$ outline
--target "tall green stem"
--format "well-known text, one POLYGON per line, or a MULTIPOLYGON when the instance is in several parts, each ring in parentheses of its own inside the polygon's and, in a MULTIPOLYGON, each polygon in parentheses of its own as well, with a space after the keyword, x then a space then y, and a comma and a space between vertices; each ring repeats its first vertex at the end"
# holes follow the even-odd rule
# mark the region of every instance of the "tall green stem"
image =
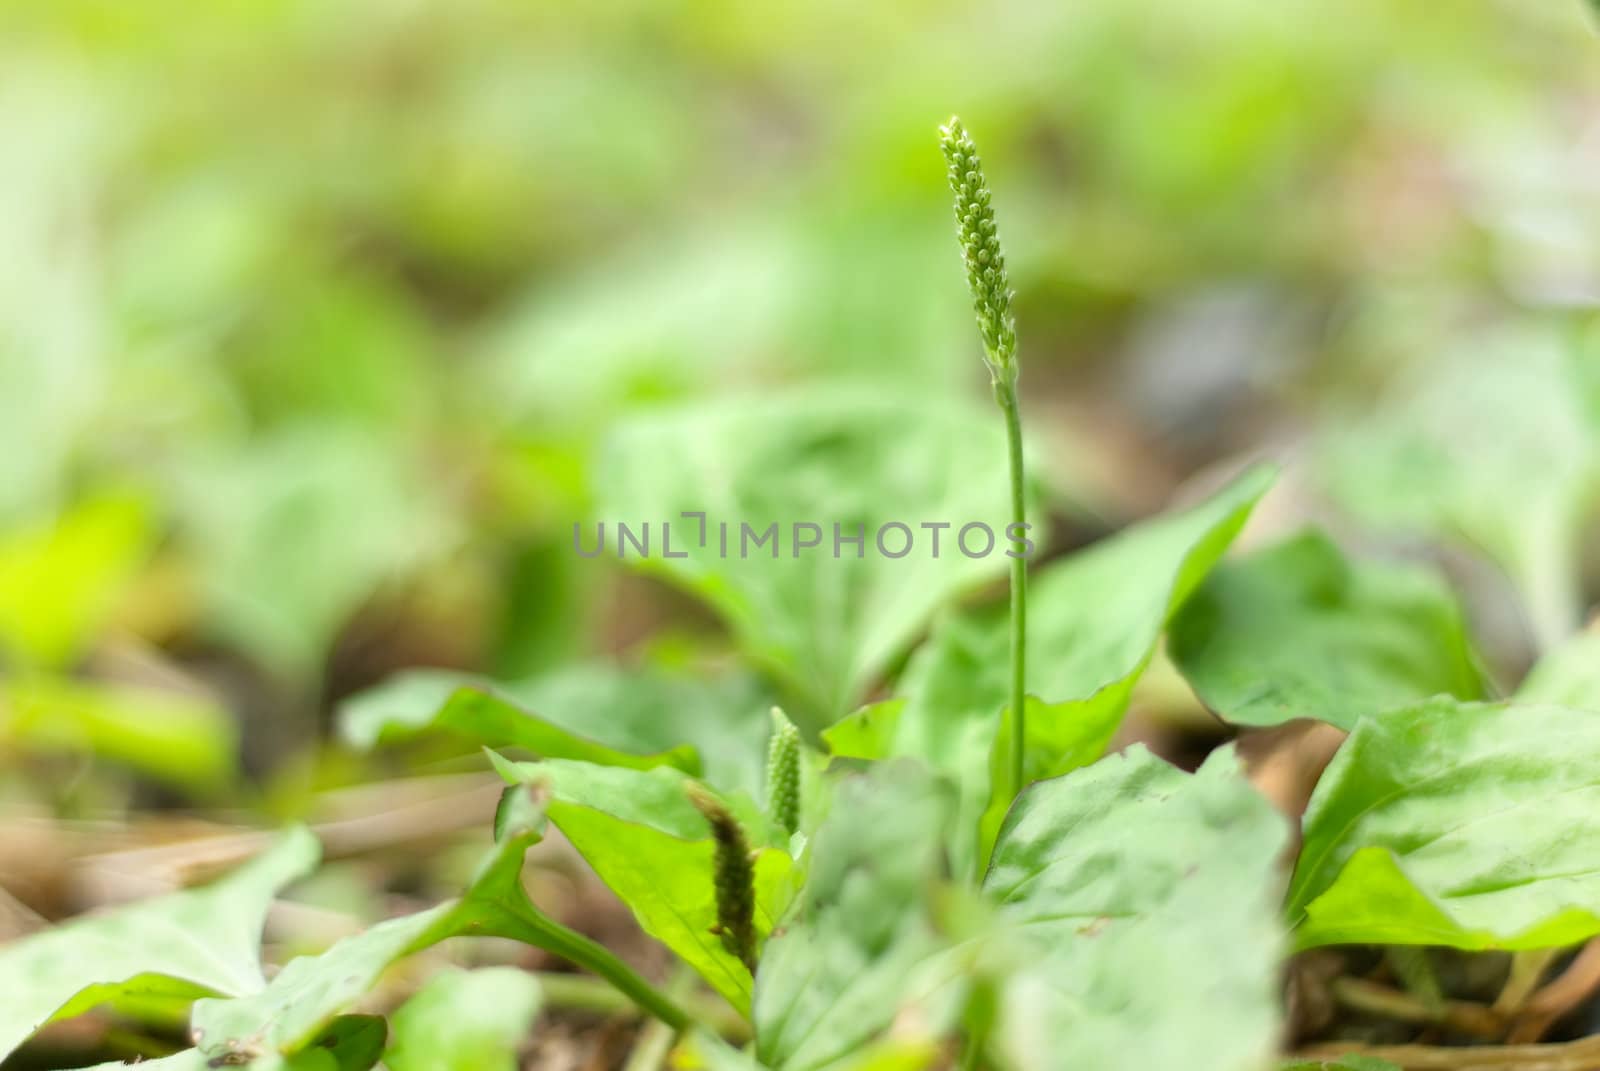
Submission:
MULTIPOLYGON (((1020 538, 1013 541, 1010 583, 1010 659, 1009 704, 1012 717, 1009 764, 1013 796, 1025 786, 1026 713, 1026 615, 1027 543, 1020 538)), ((996 390, 996 396, 1004 415, 1007 433, 1012 523, 1017 526, 1026 525, 1026 492, 1020 410, 1014 381, 996 390)))
MULTIPOLYGON (((991 372, 995 397, 1005 416, 1008 444, 1012 525, 1025 526, 1025 481, 1020 415, 1017 399, 1017 338, 1011 309, 1012 297, 990 192, 976 146, 958 118, 954 117, 940 130, 940 146, 948 164, 948 181, 954 197, 958 238, 987 366, 991 372)), ((1026 633, 1026 554, 1029 542, 1019 537, 1012 541, 1009 705, 1011 720, 1009 766, 1013 796, 1024 786, 1026 737, 1025 681, 1026 633)))

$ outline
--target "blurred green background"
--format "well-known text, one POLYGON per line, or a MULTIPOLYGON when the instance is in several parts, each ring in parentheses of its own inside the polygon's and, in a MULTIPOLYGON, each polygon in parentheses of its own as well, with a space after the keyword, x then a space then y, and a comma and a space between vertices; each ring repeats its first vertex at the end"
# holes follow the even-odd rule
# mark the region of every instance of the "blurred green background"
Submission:
POLYGON ((1577 0, 1118 0, 765 4, 635 2, 11 0, 0 17, 0 796, 89 809, 129 791, 109 771, 132 770, 186 799, 225 793, 237 760, 258 777, 302 762, 339 700, 407 665, 438 665, 523 680, 584 658, 645 650, 668 662, 719 645, 713 623, 681 597, 570 550, 599 443, 636 415, 681 401, 847 383, 889 396, 984 399, 984 378, 953 240, 936 125, 959 111, 983 148, 1017 287, 1027 418, 1068 546, 1158 508, 1194 474, 1257 453, 1292 463, 1282 508, 1439 556, 1467 588, 1493 658, 1510 669, 1577 625, 1595 592, 1595 492, 1600 474, 1600 38, 1577 0))

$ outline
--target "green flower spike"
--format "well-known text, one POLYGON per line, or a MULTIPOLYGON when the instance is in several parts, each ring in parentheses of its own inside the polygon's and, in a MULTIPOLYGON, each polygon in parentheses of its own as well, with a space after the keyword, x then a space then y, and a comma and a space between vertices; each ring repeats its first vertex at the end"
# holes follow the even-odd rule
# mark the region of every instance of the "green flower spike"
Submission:
POLYGON ((773 728, 769 741, 766 774, 767 808, 769 816, 776 825, 792 835, 798 830, 800 813, 800 735, 796 726, 789 720, 781 709, 774 707, 771 712, 773 728))
POLYGON ((756 966, 756 935, 754 923, 754 876, 751 850, 741 827, 724 805, 701 786, 692 783, 688 789, 689 799, 709 823, 715 845, 715 872, 714 879, 717 919, 713 932, 720 935, 729 952, 739 958, 753 974, 756 966))
POLYGON ((954 194, 958 236, 987 362, 997 384, 1014 384, 1016 377, 1016 334, 1011 308, 1012 297, 989 190, 975 145, 958 118, 954 117, 940 130, 941 149, 949 165, 948 180, 954 194))

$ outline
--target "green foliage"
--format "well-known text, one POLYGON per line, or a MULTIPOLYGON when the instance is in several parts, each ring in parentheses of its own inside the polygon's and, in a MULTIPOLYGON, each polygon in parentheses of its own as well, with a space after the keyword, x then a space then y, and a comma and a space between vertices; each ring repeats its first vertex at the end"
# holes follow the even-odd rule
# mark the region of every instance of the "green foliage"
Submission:
POLYGON ((514 1071, 519 1066, 517 1056, 541 1007, 541 991, 534 977, 514 968, 486 968, 477 970, 445 972, 435 976, 392 1015, 392 1037, 382 1058, 391 1071, 514 1071))
MULTIPOLYGON (((1192 508, 1135 525, 1104 542, 1039 571, 1033 583, 1030 602, 1028 691, 1039 700, 1028 718, 1028 778, 1054 777, 1099 758, 1127 709, 1134 684, 1148 664, 1166 624, 1225 551, 1272 480, 1270 470, 1256 468, 1192 508)), ((948 773, 961 787, 961 815, 952 843, 958 869, 978 867, 1011 799, 994 773, 1006 749, 996 733, 996 714, 1006 703, 1005 623, 997 613, 979 612, 948 617, 915 657, 900 687, 904 705, 868 707, 828 730, 825 737, 835 754, 875 759, 898 755, 914 756, 948 773)))
POLYGON ((1315 717, 1349 731, 1361 717, 1442 693, 1465 699, 1482 699, 1485 686, 1460 608, 1442 582, 1420 569, 1347 560, 1325 535, 1309 532, 1235 562, 1223 564, 1208 578, 1174 621, 1170 649, 1174 660, 1207 705, 1233 723, 1268 727, 1298 717, 1315 717))
POLYGON ((982 889, 997 905, 1000 924, 1011 928, 1000 1039, 1030 1066, 1134 1071, 1154 1067, 1231 1071, 1264 1064, 1280 1031, 1276 978, 1283 937, 1271 910, 1278 884, 1274 864, 1288 837, 1284 822, 1243 778, 1231 753, 1217 752, 1191 777, 1137 748, 1083 770, 1030 786, 1007 817, 982 889), (1190 982, 1204 969, 1204 999, 1199 999, 1190 982))
POLYGON ((1529 328, 1499 332, 1465 343, 1449 359, 1430 362, 1399 379, 1381 405, 1328 438, 1325 463, 1329 486, 1345 505, 1372 522, 1405 527, 1465 543, 1490 555, 1510 576, 1523 597, 1532 631, 1540 646, 1553 646, 1579 623, 1580 547, 1600 486, 1600 424, 1585 410, 1579 374, 1588 357, 1574 356, 1556 332, 1529 328))
MULTIPOLYGON (((758 975, 752 1014, 757 1036, 756 1055, 764 1066, 782 1071, 803 1071, 852 1065, 899 1016, 918 1021, 913 1028, 925 1041, 942 1033, 949 1002, 932 999, 946 980, 934 955, 946 946, 928 910, 928 894, 943 874, 939 832, 951 814, 948 794, 926 770, 910 763, 887 763, 840 785, 831 820, 816 833, 813 865, 792 925, 769 941, 758 975)), ((898 1046, 920 1051, 916 1037, 901 1037, 898 1046)))
MULTIPOLYGON (((510 763, 495 756, 497 768, 510 783, 535 785, 545 798, 545 812, 600 877, 632 911, 642 928, 674 951, 741 1012, 748 1012, 752 977, 740 951, 731 950, 719 935, 717 843, 708 833, 706 821, 688 796, 693 780, 668 766, 642 771, 555 760, 533 763, 510 763)), ((793 895, 793 861, 779 845, 780 836, 746 797, 723 798, 710 794, 738 820, 757 848, 751 864, 754 894, 753 921, 757 941, 764 940, 783 915, 793 895)))
POLYGON ((156 779, 206 795, 228 786, 236 767, 236 730, 228 711, 211 697, 140 687, 112 685, 41 676, 0 679, 0 740, 28 753, 78 753, 98 756, 124 765, 156 779))
MULTIPOLYGON (((203 1000, 194 1006, 193 1029, 198 1051, 219 1064, 292 1057, 314 1043, 337 1015, 362 998, 395 961, 455 936, 495 936, 524 941, 603 972, 636 995, 654 993, 601 947, 551 921, 531 903, 521 883, 524 853, 543 836, 543 815, 523 790, 509 790, 497 817, 497 843, 461 897, 418 913, 385 921, 339 942, 321 954, 292 960, 261 992, 230 1000, 203 1000)), ((681 1025, 681 1014, 667 1004, 664 1010, 681 1025)))
POLYGON ((1335 1061, 1298 1061, 1282 1065, 1279 1071, 1402 1071, 1396 1065, 1374 1058, 1357 1055, 1351 1055, 1335 1061))
POLYGON ((316 840, 304 830, 291 830, 257 858, 216 883, 127 906, 105 915, 77 920, 0 948, 0 1060, 48 1022, 77 1015, 105 1002, 133 998, 146 1002, 186 1003, 206 994, 247 995, 263 989, 259 948, 265 914, 279 888, 309 873, 320 855, 316 840))
POLYGON ((1520 704, 1465 704, 1441 698, 1361 720, 1321 778, 1304 818, 1304 838, 1285 908, 1301 948, 1336 943, 1434 944, 1467 949, 1561 947, 1600 933, 1600 828, 1600 725, 1591 711, 1520 704))
MULTIPOLYGON (((703 598, 724 617, 743 650, 795 694, 812 722, 830 722, 860 699, 865 688, 919 632, 937 607, 1003 571, 1007 560, 1000 550, 971 559, 956 546, 962 524, 987 523, 1001 542, 1008 515, 1002 430, 965 408, 908 404, 884 398, 812 394, 702 406, 632 421, 616 433, 598 473, 598 518, 639 531, 650 522, 655 540, 650 559, 626 558, 641 569, 664 577, 703 598), (883 524, 910 526, 914 542, 904 558, 887 558, 870 545, 883 524), (822 524, 821 546, 795 553, 790 537, 796 521, 822 524), (776 524, 780 545, 741 544, 741 524, 758 534, 776 524), (862 557, 847 543, 834 558, 834 523, 845 538, 866 532, 862 557), (924 520, 947 523, 935 555, 931 532, 914 527, 924 520), (672 552, 684 558, 661 556, 660 523, 671 522, 672 552), (701 546, 698 521, 679 516, 685 511, 704 511, 709 529, 701 546), (719 523, 728 525, 728 554, 721 553, 719 523)), ((899 550, 904 537, 892 530, 885 536, 891 554, 899 550)), ((969 538, 975 551, 984 545, 976 533, 969 538)), ((583 544, 592 549, 594 532, 588 529, 583 544)))
MULTIPOLYGON (((656 754, 640 754, 600 744, 497 695, 491 684, 459 673, 423 670, 404 673, 344 704, 339 725, 346 740, 360 747, 371 747, 381 741, 393 741, 426 729, 443 730, 485 748, 519 747, 543 757, 572 759, 642 769, 668 764, 692 773, 699 772, 699 759, 693 748, 683 743, 656 754)), ((592 725, 614 738, 627 732, 619 719, 589 719, 592 725)), ((651 746, 635 738, 629 741, 645 752, 651 746)))

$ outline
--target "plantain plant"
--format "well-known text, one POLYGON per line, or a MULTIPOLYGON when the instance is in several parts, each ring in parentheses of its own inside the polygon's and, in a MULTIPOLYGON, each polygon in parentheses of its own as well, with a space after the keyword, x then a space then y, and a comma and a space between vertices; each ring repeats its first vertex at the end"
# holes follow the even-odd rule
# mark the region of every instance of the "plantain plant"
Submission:
MULTIPOLYGON (((675 1038, 681 1066, 798 1071, 948 1066, 956 1046, 968 1068, 1262 1071, 1284 1061, 1284 965, 1291 952, 1351 944, 1516 951, 1525 995, 1562 950, 1600 935, 1600 685, 1593 632, 1554 650, 1509 700, 1494 700, 1454 593, 1424 567, 1350 560, 1334 541, 1314 531, 1223 561, 1274 475, 1251 467, 1204 499, 1037 568, 1030 597, 1023 541, 1014 541, 1010 607, 956 600, 988 575, 909 561, 897 589, 865 562, 767 580, 744 563, 675 558, 666 571, 725 615, 746 667, 695 676, 655 667, 593 666, 507 686, 440 673, 404 678, 348 705, 340 717, 347 740, 366 747, 449 735, 478 746, 507 783, 488 856, 460 898, 371 927, 264 977, 258 940, 267 908, 282 887, 315 868, 316 839, 296 830, 221 882, 51 930, 0 949, 0 1059, 48 1023, 98 1005, 186 1020, 194 1047, 144 1063, 149 1068, 509 1068, 540 1004, 642 1012, 675 1038), (1260 728, 1312 717, 1347 732, 1296 829, 1252 787, 1230 745, 1188 774, 1138 746, 1104 754, 1163 640, 1177 669, 1221 719, 1260 728), (523 889, 522 860, 552 824, 697 984, 658 985, 547 916, 523 889), (545 948, 586 972, 512 983, 505 974, 441 975, 386 1018, 361 1012, 388 966, 450 937, 502 937, 545 948), (756 714, 780 693, 808 704, 800 726, 775 709, 768 730, 756 714), (829 704, 865 693, 878 677, 887 696, 838 716, 829 704), (811 616, 785 622, 759 616, 786 609, 811 616)), ((791 400, 709 425, 674 420, 622 441, 614 469, 635 476, 666 455, 692 474, 707 456, 736 474, 751 457, 772 468, 771 482, 737 480, 728 494, 809 506, 817 472, 868 500, 948 505, 947 489, 890 447, 907 441, 1004 480, 1013 526, 1028 524, 1011 297, 987 184, 971 139, 954 119, 941 133, 980 334, 1005 426, 1006 474, 945 433, 984 425, 941 417, 926 437, 880 426, 882 405, 791 400)), ((1312 1052, 1291 1066, 1374 1070, 1417 1057, 1416 1049, 1312 1052)), ((1414 1018, 1452 1014, 1438 989, 1404 1003, 1414 1018)), ((1390 955, 1425 990, 1428 953, 1390 955)))

